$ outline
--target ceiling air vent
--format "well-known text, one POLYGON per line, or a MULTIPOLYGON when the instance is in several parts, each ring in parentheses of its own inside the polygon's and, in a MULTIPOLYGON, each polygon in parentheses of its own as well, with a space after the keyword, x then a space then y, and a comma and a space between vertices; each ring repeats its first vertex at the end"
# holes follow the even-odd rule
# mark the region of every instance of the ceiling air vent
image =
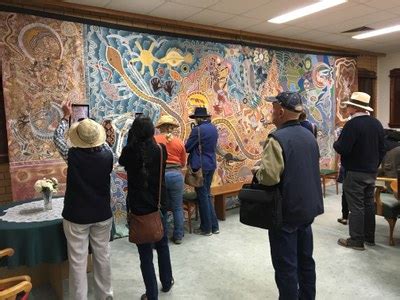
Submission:
POLYGON ((360 32, 373 30, 375 29, 365 26, 360 27, 356 28, 341 32, 342 33, 351 33, 360 32))

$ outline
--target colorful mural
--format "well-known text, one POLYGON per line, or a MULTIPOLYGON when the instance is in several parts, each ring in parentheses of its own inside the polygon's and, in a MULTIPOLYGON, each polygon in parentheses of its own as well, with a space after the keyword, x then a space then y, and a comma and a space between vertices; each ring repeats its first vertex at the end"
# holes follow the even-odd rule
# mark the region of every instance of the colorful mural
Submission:
POLYGON ((62 115, 60 103, 66 99, 72 99, 77 103, 85 101, 85 88, 83 58, 83 26, 79 24, 11 13, 0 13, 0 33, 3 50, 2 65, 3 81, 8 137, 8 143, 13 196, 14 200, 25 199, 34 197, 33 184, 38 178, 52 176, 65 179, 66 171, 66 165, 60 158, 53 144, 53 133, 62 115))
MULTIPOLYGON (((6 50, 3 68, 9 143, 14 199, 22 199, 32 197, 33 189, 29 182, 51 169, 60 177, 65 178, 65 164, 59 158, 52 143, 52 133, 61 115, 60 106, 63 99, 71 98, 76 102, 89 103, 91 116, 103 124, 107 130, 109 140, 117 158, 125 143, 127 133, 134 118, 135 112, 142 112, 156 122, 161 115, 170 114, 181 125, 176 134, 185 140, 190 133, 191 123, 188 117, 195 106, 205 106, 212 113, 212 122, 218 127, 219 139, 217 152, 218 168, 213 184, 221 184, 245 179, 251 176, 250 169, 261 156, 262 146, 269 132, 274 128, 270 119, 271 105, 264 99, 285 90, 298 91, 304 95, 309 119, 317 124, 319 131, 318 140, 321 150, 321 162, 327 166, 334 162, 333 142, 332 138, 335 125, 345 120, 339 103, 346 99, 354 86, 355 70, 355 60, 350 58, 308 54, 220 43, 113 29, 91 25, 85 25, 24 15, 1 13, 0 32, 4 32, 2 41, 6 50)), ((124 172, 116 163, 112 181, 113 206, 117 223, 117 230, 124 234, 126 181, 124 172)))

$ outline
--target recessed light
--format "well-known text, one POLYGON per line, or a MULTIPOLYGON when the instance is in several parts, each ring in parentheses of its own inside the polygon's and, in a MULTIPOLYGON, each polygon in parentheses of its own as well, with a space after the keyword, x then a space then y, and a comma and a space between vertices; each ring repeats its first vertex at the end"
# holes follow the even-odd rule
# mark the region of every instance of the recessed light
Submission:
POLYGON ((363 39, 381 35, 390 33, 398 31, 400 31, 400 25, 396 25, 394 26, 388 27, 371 31, 366 33, 360 34, 353 36, 352 37, 352 38, 357 39, 363 39))
POLYGON ((290 12, 268 20, 268 22, 279 24, 285 23, 314 13, 345 3, 348 0, 323 0, 321 1, 290 12))

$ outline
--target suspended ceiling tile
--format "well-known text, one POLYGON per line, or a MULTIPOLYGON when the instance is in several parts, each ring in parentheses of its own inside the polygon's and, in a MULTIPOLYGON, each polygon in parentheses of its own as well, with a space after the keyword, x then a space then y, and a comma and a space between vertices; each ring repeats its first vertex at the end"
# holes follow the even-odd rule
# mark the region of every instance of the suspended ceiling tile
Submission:
POLYGON ((202 10, 201 8, 193 7, 170 2, 166 2, 149 13, 152 17, 153 16, 165 18, 175 20, 182 20, 186 19, 191 16, 196 14, 202 10))
POLYGON ((192 6, 202 8, 207 8, 219 2, 219 0, 170 0, 170 2, 176 3, 184 5, 192 6))
POLYGON ((260 20, 244 17, 239 16, 235 16, 222 22, 215 24, 219 27, 221 27, 229 29, 244 30, 254 26, 255 25, 261 23, 260 20))
POLYGON ((400 6, 400 1, 398 0, 383 0, 385 1, 379 0, 371 0, 373 1, 369 1, 365 4, 367 5, 374 8, 381 9, 391 9, 391 8, 400 6))
POLYGON ((248 11, 249 9, 261 6, 262 5, 271 2, 270 0, 221 0, 216 4, 208 8, 210 9, 226 13, 235 14, 239 15, 244 13, 248 11))
POLYGON ((107 3, 106 8, 116 10, 127 12, 143 14, 147 14, 153 10, 157 7, 161 5, 166 2, 163 0, 148 0, 144 1, 138 0, 113 0, 108 4, 107 3))
MULTIPOLYGON (((314 3, 317 1, 307 0, 298 0, 294 1, 290 0, 275 0, 260 6, 253 8, 249 5, 247 11, 243 13, 244 16, 261 19, 263 20, 267 20, 295 9, 300 8, 314 3)), ((243 3, 247 3, 247 1, 243 1, 243 3)))
POLYGON ((246 31, 252 32, 256 33, 269 35, 270 33, 275 31, 280 30, 287 27, 287 25, 276 24, 264 21, 264 22, 257 24, 257 25, 246 28, 246 31))
POLYGON ((204 9, 198 13, 187 18, 185 21, 195 23, 209 25, 214 25, 218 23, 222 22, 233 17, 234 15, 211 10, 207 9, 204 9))

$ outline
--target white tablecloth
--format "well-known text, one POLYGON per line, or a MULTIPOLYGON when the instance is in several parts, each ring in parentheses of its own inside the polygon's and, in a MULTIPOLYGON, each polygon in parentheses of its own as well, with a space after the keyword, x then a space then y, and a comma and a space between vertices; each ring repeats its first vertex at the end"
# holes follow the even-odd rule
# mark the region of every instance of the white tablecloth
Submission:
POLYGON ((0 216, 0 220, 11 222, 21 223, 30 222, 37 222, 50 221, 62 218, 61 214, 63 209, 63 204, 64 198, 53 198, 52 201, 52 210, 44 210, 44 201, 42 200, 35 201, 14 206, 5 210, 6 214, 2 216, 0 216))

